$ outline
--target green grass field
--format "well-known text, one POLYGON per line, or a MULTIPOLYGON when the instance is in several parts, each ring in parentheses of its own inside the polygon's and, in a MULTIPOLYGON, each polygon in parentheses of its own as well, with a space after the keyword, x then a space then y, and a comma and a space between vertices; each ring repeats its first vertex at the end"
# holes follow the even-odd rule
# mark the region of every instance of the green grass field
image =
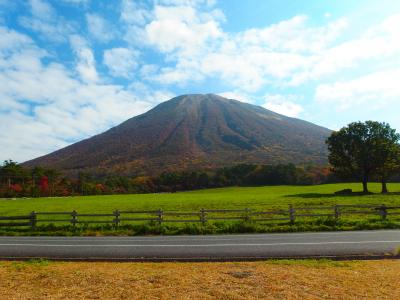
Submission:
POLYGON ((186 192, 155 194, 111 195, 44 198, 39 198, 8 200, 4 199, 0 200, 0 215, 9 215, 24 214, 33 211, 41 212, 64 211, 76 210, 80 213, 103 212, 111 212, 116 209, 123 210, 144 210, 156 209, 186 211, 198 210, 202 208, 211 209, 219 209, 250 208, 258 210, 286 207, 290 204, 298 207, 303 206, 345 204, 375 204, 400 205, 400 184, 389 184, 389 190, 393 193, 386 195, 379 194, 380 185, 372 183, 370 187, 371 191, 377 193, 372 195, 360 195, 336 196, 333 192, 346 188, 352 188, 354 192, 361 192, 361 184, 334 184, 311 186, 276 186, 254 187, 236 187, 201 190, 186 192))
MULTIPOLYGON (((174 193, 67 197, 0 200, 0 216, 27 215, 32 211, 41 212, 70 212, 74 210, 81 214, 90 213, 111 213, 115 210, 152 210, 198 212, 201 208, 210 209, 240 209, 249 208, 253 211, 260 211, 280 209, 287 209, 291 203, 294 207, 331 206, 338 204, 368 204, 394 206, 400 206, 400 184, 389 184, 390 194, 383 195, 379 193, 380 184, 370 184, 370 190, 375 194, 361 195, 361 184, 331 184, 315 186, 276 186, 254 187, 235 187, 174 193), (334 192, 347 188, 352 188, 354 193, 350 195, 342 196, 335 195, 334 192)), ((123 221, 117 229, 111 224, 100 224, 99 221, 112 221, 114 217, 91 217, 77 216, 81 223, 74 227, 70 224, 71 215, 60 215, 56 217, 47 215, 38 215, 38 226, 33 232, 30 228, 0 227, 0 235, 18 234, 27 235, 130 235, 153 234, 197 234, 222 233, 267 232, 305 231, 370 229, 391 228, 400 228, 400 215, 391 215, 384 221, 379 215, 361 214, 343 214, 337 221, 332 217, 297 217, 294 225, 286 220, 279 221, 253 222, 256 217, 252 217, 246 221, 219 220, 215 221, 209 221, 205 224, 197 223, 177 223, 165 222, 160 226, 157 222, 141 221, 123 221), (50 222, 52 218, 68 220, 64 222, 50 222), (93 225, 87 221, 96 221, 93 225)), ((331 211, 310 209, 302 213, 334 213, 331 211)), ((124 214, 125 217, 148 218, 154 218, 154 215, 142 214, 133 216, 124 214)), ((230 214, 210 213, 206 218, 217 217, 226 217, 230 214)), ((182 217, 171 217, 183 220, 192 219, 199 220, 199 216, 182 217)))

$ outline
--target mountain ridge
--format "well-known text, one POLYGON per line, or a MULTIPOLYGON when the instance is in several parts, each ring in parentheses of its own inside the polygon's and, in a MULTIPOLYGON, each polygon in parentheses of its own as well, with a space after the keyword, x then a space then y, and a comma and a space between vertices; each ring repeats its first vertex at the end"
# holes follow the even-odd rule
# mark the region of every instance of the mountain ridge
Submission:
POLYGON ((104 132, 23 164, 27 166, 40 166, 56 168, 69 173, 75 173, 82 171, 103 174, 113 173, 139 175, 157 174, 163 171, 201 169, 206 169, 227 166, 240 163, 266 163, 326 164, 327 156, 325 140, 331 131, 325 128, 306 121, 281 115, 261 107, 212 94, 189 94, 176 97, 161 103, 143 114, 131 118, 104 132))

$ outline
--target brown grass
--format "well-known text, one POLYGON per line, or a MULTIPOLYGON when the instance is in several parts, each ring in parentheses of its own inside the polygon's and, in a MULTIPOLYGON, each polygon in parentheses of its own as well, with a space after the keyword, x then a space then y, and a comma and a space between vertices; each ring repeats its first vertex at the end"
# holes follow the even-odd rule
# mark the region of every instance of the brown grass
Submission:
POLYGON ((400 299, 400 261, 386 260, 384 261, 347 262, 315 261, 278 261, 235 263, 81 263, 59 262, 0 262, 0 299, 7 299, 362 299, 400 299))

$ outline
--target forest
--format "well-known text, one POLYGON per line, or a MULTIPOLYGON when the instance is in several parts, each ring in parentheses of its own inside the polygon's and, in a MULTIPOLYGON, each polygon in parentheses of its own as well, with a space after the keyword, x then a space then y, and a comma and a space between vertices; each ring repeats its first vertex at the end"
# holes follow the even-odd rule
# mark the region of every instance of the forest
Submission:
POLYGON ((337 178, 331 173, 329 167, 306 166, 302 167, 291 164, 263 165, 240 164, 235 166, 221 168, 209 171, 188 171, 164 172, 157 176, 140 176, 134 177, 113 175, 103 177, 81 172, 74 178, 67 177, 57 170, 36 167, 31 169, 26 168, 13 161, 7 160, 0 167, 0 197, 10 198, 15 197, 71 196, 78 195, 116 194, 131 193, 157 193, 220 187, 237 186, 289 185, 307 185, 337 182, 337 178))

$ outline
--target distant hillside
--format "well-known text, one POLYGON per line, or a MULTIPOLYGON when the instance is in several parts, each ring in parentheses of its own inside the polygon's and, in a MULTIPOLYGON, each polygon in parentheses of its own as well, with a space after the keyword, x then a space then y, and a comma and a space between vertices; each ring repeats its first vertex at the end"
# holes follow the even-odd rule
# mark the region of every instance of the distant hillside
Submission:
POLYGON ((103 133, 25 163, 26 166, 43 166, 60 169, 70 174, 82 171, 104 174, 110 173, 127 174, 157 174, 166 170, 205 169, 244 163, 270 164, 291 162, 299 164, 325 164, 327 160, 327 151, 324 141, 331 131, 327 129, 305 121, 280 115, 264 108, 211 94, 195 95, 183 95, 162 103, 144 114, 134 117, 103 133))

